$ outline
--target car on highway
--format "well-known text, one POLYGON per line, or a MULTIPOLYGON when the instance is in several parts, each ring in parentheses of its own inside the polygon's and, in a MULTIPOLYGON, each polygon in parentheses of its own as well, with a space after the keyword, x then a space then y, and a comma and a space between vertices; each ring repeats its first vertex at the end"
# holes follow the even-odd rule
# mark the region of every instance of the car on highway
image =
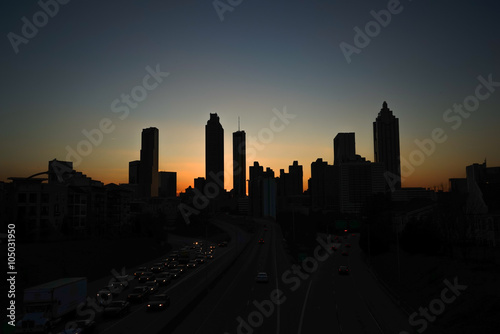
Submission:
POLYGON ((210 244, 209 247, 210 250, 214 250, 216 247, 216 245, 214 244, 210 244))
POLYGON ((128 301, 120 300, 115 300, 117 301, 113 301, 103 309, 103 317, 120 317, 130 312, 130 304, 128 301))
POLYGON ((160 262, 158 262, 151 265, 150 270, 151 272, 155 273, 159 273, 163 271, 164 267, 164 263, 160 262))
POLYGON ((207 254, 206 258, 209 259, 213 259, 214 257, 215 256, 211 253, 207 254))
POLYGON ((157 294, 159 295, 152 296, 150 300, 147 305, 147 309, 148 311, 161 310, 166 309, 170 304, 170 297, 165 294, 157 294))
POLYGON ((170 276, 174 279, 179 278, 182 273, 183 272, 179 270, 181 269, 175 268, 174 269, 170 269, 169 272, 170 276))
POLYGON ((342 254, 344 256, 348 256, 349 255, 347 251, 343 251, 342 254))
POLYGON ((147 271, 149 272, 144 272, 139 278, 139 282, 142 283, 143 283, 154 280, 155 276, 156 275, 152 272, 147 271))
POLYGON ((331 250, 336 251, 337 251, 338 248, 335 246, 331 246, 331 250))
POLYGON ((198 264, 197 264, 196 260, 190 260, 187 264, 187 268, 196 268, 198 264))
POLYGON ((169 263, 167 267, 168 269, 172 269, 176 268, 179 264, 179 262, 175 261, 173 261, 169 263))
POLYGON ((349 244, 345 244, 345 247, 350 248, 351 246, 351 244, 347 243, 349 244))
POLYGON ((263 238, 262 238, 257 242, 260 244, 264 244, 265 242, 263 238))
POLYGON ((338 271, 340 275, 348 275, 349 273, 349 267, 344 265, 341 266, 340 265, 338 271))
POLYGON ((97 302, 101 305, 105 305, 109 303, 113 298, 112 296, 112 292, 107 289, 102 289, 97 292, 96 297, 97 302))
POLYGON ((228 242, 226 241, 220 243, 219 242, 218 247, 227 247, 228 246, 228 242))
POLYGON ((159 289, 159 285, 158 283, 153 281, 150 281, 145 284, 145 286, 150 290, 149 294, 153 294, 157 293, 159 289))
POLYGON ((89 333, 94 330, 96 326, 96 322, 93 320, 85 319, 87 320, 75 320, 74 322, 74 326, 75 324, 76 328, 81 329, 81 333, 89 333))
POLYGON ((145 286, 137 286, 128 294, 127 299, 128 301, 135 302, 140 302, 145 300, 148 298, 150 290, 145 286))
POLYGON ((59 334, 83 334, 90 333, 94 330, 96 325, 95 321, 91 320, 77 320, 72 322, 71 323, 70 328, 67 328, 60 332, 57 333, 59 334))
POLYGON ((158 283, 160 285, 166 285, 171 282, 171 277, 169 273, 165 272, 158 274, 155 279, 154 282, 158 283))
POLYGON ((269 280, 269 278, 266 272, 259 272, 255 278, 256 282, 263 283, 267 283, 269 280))
POLYGON ((138 267, 136 271, 134 272, 134 276, 135 278, 139 278, 143 273, 147 271, 147 268, 142 266, 143 267, 138 267))

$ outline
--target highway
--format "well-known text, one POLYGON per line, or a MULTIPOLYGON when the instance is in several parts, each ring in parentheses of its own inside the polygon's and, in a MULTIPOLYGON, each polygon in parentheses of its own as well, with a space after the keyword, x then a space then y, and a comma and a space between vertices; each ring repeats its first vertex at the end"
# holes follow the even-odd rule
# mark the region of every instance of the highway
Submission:
MULTIPOLYGON (((386 293, 371 273, 362 258, 362 253, 358 245, 359 234, 350 234, 336 238, 323 236, 318 238, 315 250, 302 264, 293 264, 285 251, 285 242, 279 226, 272 221, 256 220, 256 233, 248 234, 227 221, 217 220, 213 222, 232 236, 228 247, 217 247, 214 258, 196 269, 188 269, 186 273, 159 291, 170 296, 171 304, 168 309, 154 313, 146 311, 146 302, 133 304, 130 313, 119 319, 102 319, 101 310, 86 313, 98 323, 94 333, 116 334, 121 333, 168 333, 181 334, 286 333, 371 333, 375 334, 392 333, 400 334, 417 333, 409 324, 408 316, 386 293), (258 272, 267 272, 269 282, 256 282, 255 278, 258 272), (342 264, 349 267, 350 275, 340 275, 338 269, 342 264), (331 246, 336 246, 336 251, 331 250, 331 246)), ((94 296, 97 291, 109 282, 111 275, 89 285, 89 296, 94 296)), ((116 299, 126 299, 129 289, 121 293, 116 299)), ((192 240, 179 238, 177 246, 192 240)), ((126 273, 131 275, 136 268, 129 268, 126 273)), ((131 287, 139 285, 137 280, 132 280, 131 287)), ((159 260, 153 258, 147 265, 159 260)), ((433 333, 429 328, 426 333, 433 333)))
MULTIPOLYGON (((304 268, 291 264, 283 249, 283 239, 279 226, 274 223, 260 222, 258 231, 238 260, 203 300, 191 312, 173 333, 178 334, 189 333, 204 334, 219 333, 223 334, 244 333, 350 333, 354 334, 369 333, 417 333, 409 324, 408 317, 386 293, 369 271, 362 259, 358 241, 359 235, 350 235, 335 240, 318 242, 316 255, 305 261, 309 265, 304 268), (269 274, 269 283, 255 283, 255 275, 262 270, 269 274), (339 275, 338 270, 339 265, 349 265, 350 275, 339 275), (338 247, 338 251, 327 252, 331 245, 338 247), (273 297, 279 296, 278 303, 272 303, 273 297), (265 244, 257 243, 260 238, 264 238, 265 244), (348 251, 348 256, 341 255, 342 251, 348 251), (275 290, 281 291, 277 296, 275 290)), ((433 333, 430 329, 426 333, 433 333)))

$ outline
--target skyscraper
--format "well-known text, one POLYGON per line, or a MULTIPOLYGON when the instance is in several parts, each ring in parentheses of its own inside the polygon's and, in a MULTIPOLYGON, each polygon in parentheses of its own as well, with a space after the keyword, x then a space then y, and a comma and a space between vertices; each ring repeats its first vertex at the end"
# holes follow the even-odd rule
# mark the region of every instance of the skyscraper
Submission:
POLYGON ((148 198, 158 196, 159 183, 158 164, 158 153, 159 133, 158 128, 153 127, 142 130, 142 138, 140 156, 139 181, 141 196, 148 198))
POLYGON ((355 133, 338 133, 334 139, 334 165, 339 165, 344 162, 348 162, 355 159, 355 133))
POLYGON ((384 168, 384 174, 386 182, 386 189, 390 189, 393 190, 401 188, 400 155, 399 130, 399 121, 388 107, 386 102, 384 101, 382 108, 378 114, 378 116, 373 124, 374 150, 374 160, 383 164, 384 168))
POLYGON ((216 184, 221 192, 224 188, 224 132, 219 120, 217 113, 210 113, 210 118, 207 123, 205 128, 206 140, 206 182, 216 184))
POLYGON ((140 161, 138 160, 133 161, 129 162, 129 184, 138 184, 139 177, 140 161))
POLYGON ((159 172, 159 196, 165 198, 172 197, 176 197, 177 195, 177 173, 175 172, 170 172, 163 171, 159 172))
POLYGON ((246 135, 244 131, 237 130, 239 131, 233 133, 233 185, 234 195, 237 197, 242 197, 246 196, 246 135))

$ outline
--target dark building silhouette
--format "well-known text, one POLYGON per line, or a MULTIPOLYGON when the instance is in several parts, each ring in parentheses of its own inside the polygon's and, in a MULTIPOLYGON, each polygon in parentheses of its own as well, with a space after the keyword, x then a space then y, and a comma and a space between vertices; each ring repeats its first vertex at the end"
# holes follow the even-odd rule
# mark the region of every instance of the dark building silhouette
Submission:
POLYGON ((340 163, 355 160, 355 133, 338 133, 334 140, 334 165, 339 165, 340 163))
POLYGON ((194 188, 198 190, 202 193, 203 193, 206 182, 206 179, 202 177, 199 177, 194 179, 194 188))
POLYGON ((386 182, 386 188, 393 190, 401 188, 400 154, 399 129, 399 121, 388 107, 386 102, 384 101, 383 106, 378 115, 373 125, 374 151, 374 158, 375 162, 383 163, 384 169, 384 174, 386 182))
POLYGON ((277 179, 278 195, 288 197, 302 195, 303 193, 303 170, 302 165, 298 165, 298 161, 294 161, 292 165, 289 166, 289 171, 287 174, 284 169, 280 169, 279 179, 277 179))
POLYGON ((253 166, 249 167, 250 180, 249 183, 249 204, 252 215, 256 217, 267 217, 276 218, 276 212, 277 202, 276 204, 277 187, 274 172, 271 168, 267 167, 265 172, 256 160, 253 166))
POLYGON ((309 192, 311 199, 311 205, 313 208, 326 209, 338 209, 338 186, 339 182, 338 177, 339 166, 328 165, 328 163, 319 157, 316 161, 311 163, 311 177, 309 181, 309 192))
POLYGON ((159 172, 159 196, 164 198, 171 197, 176 197, 177 193, 177 173, 175 172, 171 172, 161 171, 163 172, 159 172))
POLYGON ((233 189, 235 197, 246 197, 246 135, 244 131, 237 130, 239 131, 233 133, 233 189))
POLYGON ((206 164, 206 183, 214 183, 219 189, 219 194, 221 194, 224 187, 224 131, 222 126, 219 121, 218 113, 211 113, 208 121, 205 127, 206 141, 205 139, 206 148, 205 152, 206 164))
POLYGON ((152 127, 142 130, 142 136, 140 156, 139 181, 141 196, 148 198, 158 196, 159 184, 158 164, 159 140, 159 132, 157 128, 152 127))
POLYGON ((129 184, 138 184, 139 178, 140 161, 138 160, 134 161, 129 162, 129 184))

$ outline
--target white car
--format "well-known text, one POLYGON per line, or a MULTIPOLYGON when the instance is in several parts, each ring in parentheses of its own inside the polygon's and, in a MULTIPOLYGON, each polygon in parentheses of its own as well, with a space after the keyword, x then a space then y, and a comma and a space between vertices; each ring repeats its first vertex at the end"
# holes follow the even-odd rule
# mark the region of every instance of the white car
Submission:
POLYGON ((258 282, 267 283, 269 280, 268 276, 266 272, 259 272, 256 277, 255 279, 257 283, 258 282))

